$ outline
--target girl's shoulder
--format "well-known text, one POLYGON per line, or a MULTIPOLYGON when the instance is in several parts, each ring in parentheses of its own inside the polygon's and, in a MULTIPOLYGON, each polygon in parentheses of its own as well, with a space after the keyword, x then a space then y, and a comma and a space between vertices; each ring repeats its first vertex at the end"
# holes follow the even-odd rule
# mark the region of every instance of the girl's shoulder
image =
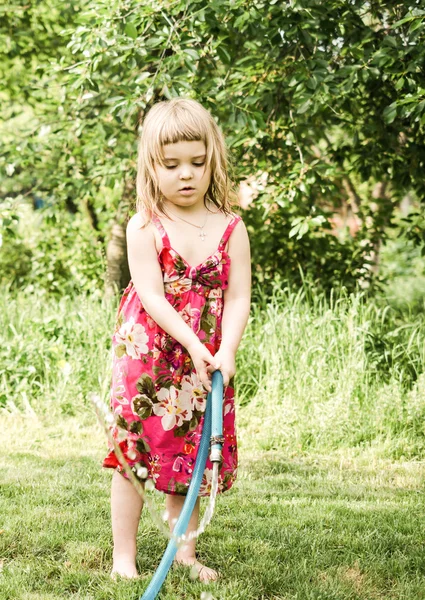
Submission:
POLYGON ((243 220, 240 214, 239 214, 233 210, 227 210, 229 211, 219 210, 215 214, 219 214, 223 217, 223 221, 229 223, 229 224, 233 222, 233 221, 237 221, 238 222, 243 220))
POLYGON ((140 212, 136 212, 129 220, 127 224, 127 240, 130 244, 132 240, 150 242, 154 244, 157 252, 158 253, 162 247, 161 236, 157 228, 152 221, 147 218, 147 216, 140 212))
POLYGON ((132 231, 144 228, 147 222, 147 218, 139 212, 136 212, 129 220, 127 224, 127 229, 128 229, 132 231))
POLYGON ((243 217, 239 214, 233 211, 231 211, 227 216, 227 220, 228 224, 234 224, 234 228, 237 229, 245 229, 245 225, 243 219, 243 217))
POLYGON ((227 226, 222 237, 221 243, 226 245, 228 253, 232 255, 235 249, 239 247, 246 247, 246 243, 248 239, 248 233, 246 227, 242 218, 239 214, 232 211, 231 213, 227 215, 227 226))
POLYGON ((139 212, 137 212, 128 220, 126 231, 127 239, 139 239, 143 238, 146 239, 153 238, 152 224, 146 217, 146 216, 139 212))

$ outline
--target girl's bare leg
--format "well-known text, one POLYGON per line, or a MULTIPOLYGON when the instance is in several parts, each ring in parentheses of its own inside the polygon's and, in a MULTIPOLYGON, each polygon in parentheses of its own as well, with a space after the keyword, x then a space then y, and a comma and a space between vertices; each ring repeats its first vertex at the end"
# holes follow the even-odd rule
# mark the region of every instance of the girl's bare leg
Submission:
MULTIPOLYGON (((195 567, 199 576, 199 580, 203 582, 213 581, 218 578, 218 573, 197 561, 195 551, 196 539, 193 539, 177 551, 175 562, 195 567)), ((179 517, 185 498, 185 496, 175 495, 166 495, 166 509, 168 513, 168 519, 171 532, 174 528, 175 520, 179 517)), ((200 500, 198 498, 187 529, 186 535, 197 529, 199 520, 199 514, 200 500)))
POLYGON ((113 538, 114 543, 112 575, 118 574, 124 577, 133 578, 138 576, 135 562, 136 556, 136 538, 141 512, 143 505, 142 499, 130 481, 115 470, 112 478, 111 499, 111 514, 113 538))

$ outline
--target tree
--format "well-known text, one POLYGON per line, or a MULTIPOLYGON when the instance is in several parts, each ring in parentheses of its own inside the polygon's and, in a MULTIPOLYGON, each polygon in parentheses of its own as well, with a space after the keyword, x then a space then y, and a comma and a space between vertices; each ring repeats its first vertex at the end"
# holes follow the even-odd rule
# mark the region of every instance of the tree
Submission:
MULTIPOLYGON (((127 1, 81 3, 73 12, 72 25, 59 34, 68 49, 60 56, 51 54, 49 76, 56 78, 61 90, 54 101, 61 117, 38 147, 36 179, 51 182, 60 201, 72 198, 100 221, 95 226, 105 236, 116 214, 115 226, 123 228, 135 193, 128 195, 134 176, 138 126, 147 109, 157 100, 181 94, 196 97, 216 116, 225 133, 233 155, 235 181, 261 177, 262 185, 244 217, 253 232, 253 254, 256 280, 267 286, 276 275, 296 277, 300 267, 326 287, 341 283, 352 286, 371 277, 369 265, 375 258, 400 200, 409 190, 420 204, 424 196, 424 157, 425 91, 423 85, 425 49, 425 12, 412 0, 403 3, 382 2, 294 0, 288 3, 238 0, 137 2, 127 1), (328 219, 342 203, 357 214, 361 227, 355 238, 340 239, 329 234, 328 219), (119 184, 124 192, 120 204, 111 204, 100 192, 119 184), (372 197, 378 183, 386 192, 372 197)), ((30 161, 36 146, 30 143, 19 157, 11 146, 5 156, 8 164, 30 161)), ((52 0, 43 6, 60 6, 52 0)))

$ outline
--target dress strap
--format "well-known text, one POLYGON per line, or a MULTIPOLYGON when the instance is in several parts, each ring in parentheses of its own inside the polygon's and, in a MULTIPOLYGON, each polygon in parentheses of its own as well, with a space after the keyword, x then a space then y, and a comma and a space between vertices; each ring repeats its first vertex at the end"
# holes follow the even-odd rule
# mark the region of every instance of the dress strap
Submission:
POLYGON ((170 240, 166 231, 157 215, 154 214, 152 217, 152 221, 153 223, 157 228, 160 234, 162 239, 163 247, 171 248, 170 240))
POLYGON ((233 218, 232 218, 224 232, 219 245, 218 249, 223 251, 228 241, 231 234, 235 227, 241 219, 242 218, 238 215, 233 214, 233 218))

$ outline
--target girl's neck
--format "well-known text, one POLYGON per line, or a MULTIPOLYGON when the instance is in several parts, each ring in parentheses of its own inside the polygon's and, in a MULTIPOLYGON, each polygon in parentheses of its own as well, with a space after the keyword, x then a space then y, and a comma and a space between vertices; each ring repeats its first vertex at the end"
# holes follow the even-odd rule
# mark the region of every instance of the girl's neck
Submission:
POLYGON ((171 215, 173 214, 178 216, 194 218, 205 216, 207 212, 214 213, 221 211, 211 202, 207 200, 205 203, 203 202, 200 204, 192 206, 180 206, 175 204, 168 201, 164 202, 164 208, 167 213, 171 215))

